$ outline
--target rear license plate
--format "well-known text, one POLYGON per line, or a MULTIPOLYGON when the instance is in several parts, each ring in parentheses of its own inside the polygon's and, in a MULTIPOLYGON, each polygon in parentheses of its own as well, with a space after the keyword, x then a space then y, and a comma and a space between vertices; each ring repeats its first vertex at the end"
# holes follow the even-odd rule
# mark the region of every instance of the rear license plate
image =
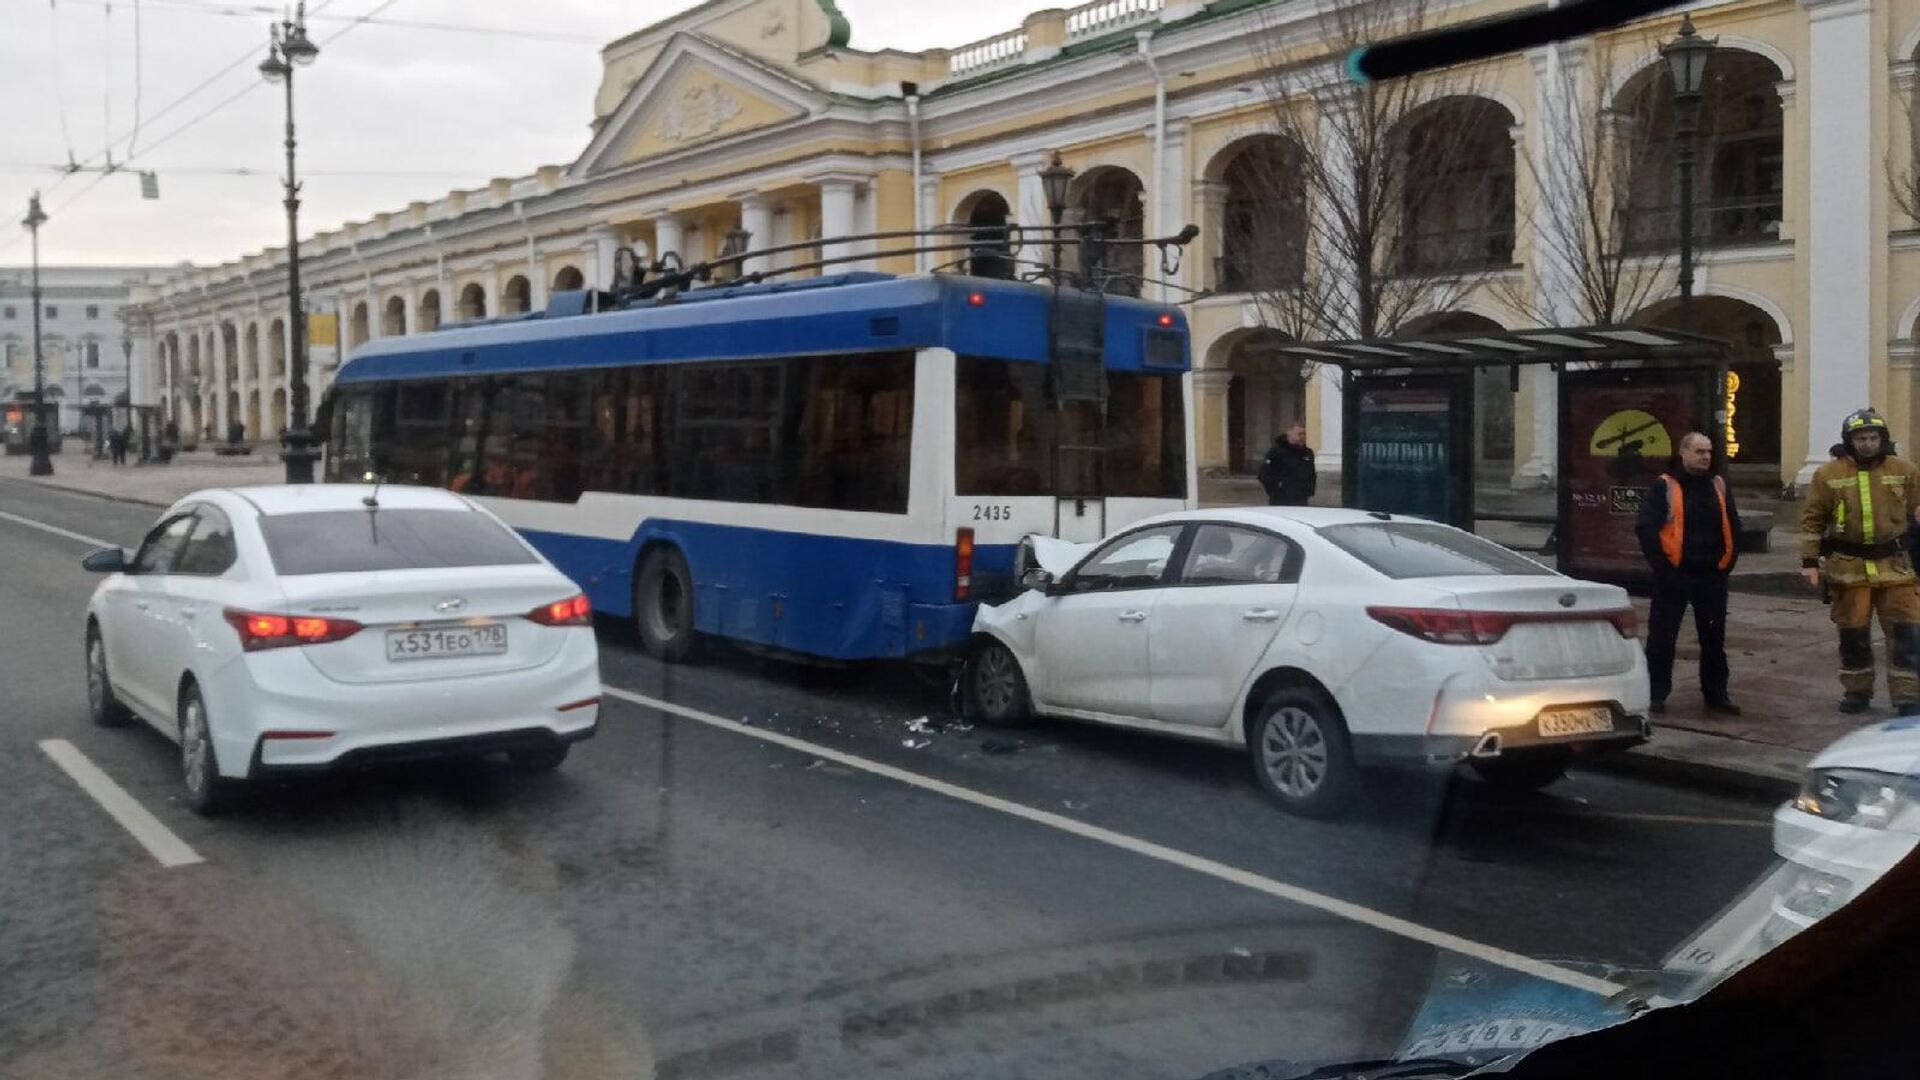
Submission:
POLYGON ((1592 706, 1555 709, 1541 712, 1537 719, 1539 735, 1544 738, 1613 733, 1614 725, 1612 710, 1606 706, 1592 706))
POLYGON ((507 637, 505 624, 492 623, 438 628, 387 631, 386 640, 387 659, 394 661, 500 655, 507 651, 507 637))

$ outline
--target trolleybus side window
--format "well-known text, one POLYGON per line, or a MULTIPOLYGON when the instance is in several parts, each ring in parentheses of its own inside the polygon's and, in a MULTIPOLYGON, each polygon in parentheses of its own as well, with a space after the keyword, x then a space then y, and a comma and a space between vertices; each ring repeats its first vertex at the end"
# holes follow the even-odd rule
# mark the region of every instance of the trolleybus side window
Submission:
POLYGON ((573 502, 584 490, 901 514, 907 511, 915 362, 909 352, 740 362, 679 364, 400 383, 397 390, 344 391, 338 428, 344 441, 350 425, 375 447, 373 454, 347 440, 336 446, 333 476, 348 480, 364 477, 380 448, 388 454, 382 475, 395 482, 441 484, 469 494, 573 502), (382 395, 398 394, 392 423, 375 407, 382 395))
POLYGON ((448 478, 446 472, 451 413, 449 384, 446 380, 404 381, 397 388, 390 468, 395 481, 443 487, 448 478))

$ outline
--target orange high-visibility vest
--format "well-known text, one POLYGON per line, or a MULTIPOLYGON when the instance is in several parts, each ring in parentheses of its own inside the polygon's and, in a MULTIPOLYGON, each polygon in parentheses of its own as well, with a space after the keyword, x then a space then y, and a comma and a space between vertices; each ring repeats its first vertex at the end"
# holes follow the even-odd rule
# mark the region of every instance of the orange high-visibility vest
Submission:
MULTIPOLYGON (((1661 549, 1669 562, 1677 568, 1681 565, 1685 533, 1684 496, 1679 481, 1670 475, 1662 475, 1667 486, 1669 503, 1667 519, 1660 532, 1661 549)), ((1723 571, 1730 567, 1734 557, 1735 545, 1724 479, 1717 475, 1712 478, 1719 507, 1724 551, 1717 567, 1723 571)))

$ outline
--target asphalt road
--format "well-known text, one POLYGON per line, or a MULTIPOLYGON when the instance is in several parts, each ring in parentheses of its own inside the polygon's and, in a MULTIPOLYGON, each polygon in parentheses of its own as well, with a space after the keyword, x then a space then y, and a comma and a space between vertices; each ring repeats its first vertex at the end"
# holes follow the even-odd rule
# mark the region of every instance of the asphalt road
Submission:
POLYGON ((600 733, 555 774, 526 780, 484 763, 420 766, 267 788, 223 819, 199 820, 180 805, 174 746, 148 729, 96 730, 86 718, 79 632, 92 579, 77 566, 87 544, 13 519, 132 545, 156 516, 150 509, 0 482, 0 1078, 141 1077, 1195 1077, 1238 1063, 1393 1052, 1436 981, 1466 964, 1634 980, 1762 875, 1771 863, 1765 805, 1585 771, 1542 794, 1507 798, 1464 778, 1383 781, 1349 820, 1311 823, 1275 811, 1235 754, 1084 727, 1051 724, 1013 733, 967 729, 947 718, 944 695, 896 668, 807 669, 724 651, 701 665, 667 668, 643 656, 626 626, 601 626, 607 699, 600 733), (41 747, 65 739, 202 860, 164 867, 41 747))

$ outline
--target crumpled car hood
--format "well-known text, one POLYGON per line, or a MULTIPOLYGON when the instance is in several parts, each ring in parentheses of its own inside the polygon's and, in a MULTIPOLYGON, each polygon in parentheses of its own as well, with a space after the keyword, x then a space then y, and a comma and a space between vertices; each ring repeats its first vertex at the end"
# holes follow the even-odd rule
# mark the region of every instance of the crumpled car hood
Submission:
POLYGON ((1026 539, 1033 553, 1033 564, 1046 570, 1057 578, 1068 572, 1087 554, 1091 551, 1094 545, 1089 543, 1076 543, 1038 534, 1030 534, 1026 539))

